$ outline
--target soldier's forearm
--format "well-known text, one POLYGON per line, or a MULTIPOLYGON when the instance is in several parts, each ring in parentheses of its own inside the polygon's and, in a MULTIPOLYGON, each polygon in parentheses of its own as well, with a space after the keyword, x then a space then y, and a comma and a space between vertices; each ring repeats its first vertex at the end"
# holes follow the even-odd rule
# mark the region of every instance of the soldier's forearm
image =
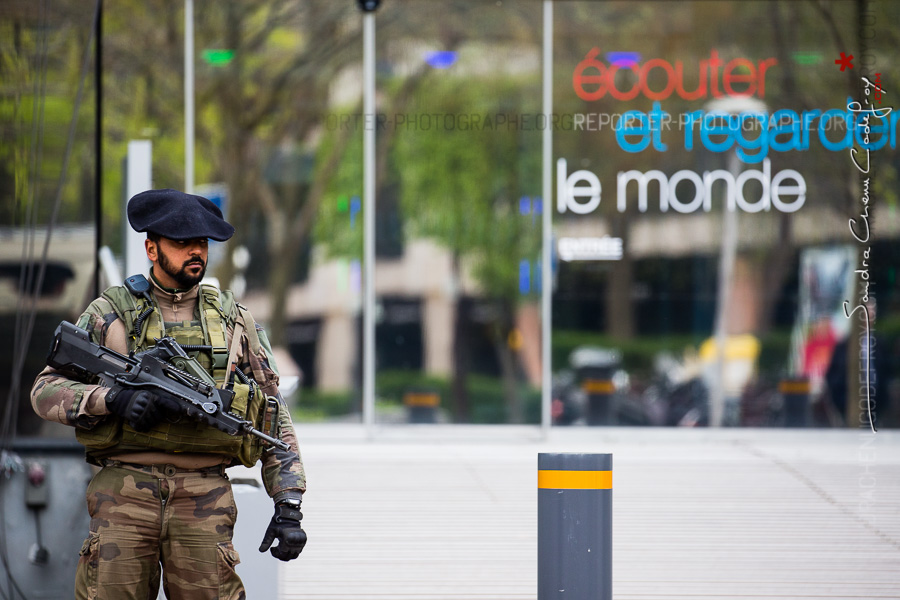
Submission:
POLYGON ((261 473, 264 485, 269 496, 274 497, 287 490, 296 490, 303 493, 306 489, 306 479, 302 461, 299 455, 293 451, 286 451, 273 447, 266 451, 263 455, 263 461, 261 473))
POLYGON ((108 389, 99 385, 87 384, 71 380, 48 367, 37 378, 31 392, 31 401, 36 414, 47 420, 67 425, 90 428, 101 418, 109 413, 105 403, 105 396, 108 389))
POLYGON ((291 451, 287 452, 274 448, 266 452, 263 457, 263 476, 267 491, 273 498, 277 498, 284 490, 295 490, 302 493, 306 490, 306 478, 298 443, 289 410, 286 403, 280 393, 276 391, 280 408, 279 413, 278 437, 290 446, 291 451))

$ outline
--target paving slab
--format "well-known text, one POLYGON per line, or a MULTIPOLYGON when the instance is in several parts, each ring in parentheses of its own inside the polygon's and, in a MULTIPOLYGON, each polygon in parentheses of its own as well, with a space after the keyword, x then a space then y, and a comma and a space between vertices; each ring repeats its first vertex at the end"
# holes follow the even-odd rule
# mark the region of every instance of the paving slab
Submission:
POLYGON ((537 454, 544 451, 613 453, 613 597, 620 600, 719 599, 798 600, 823 599, 864 600, 900 598, 900 435, 892 430, 874 434, 851 430, 750 430, 746 429, 554 428, 545 434, 533 427, 479 427, 432 425, 379 427, 369 430, 353 425, 298 425, 298 432, 310 481, 304 501, 304 525, 311 539, 300 559, 279 567, 280 598, 312 600, 535 600, 537 570, 537 454))

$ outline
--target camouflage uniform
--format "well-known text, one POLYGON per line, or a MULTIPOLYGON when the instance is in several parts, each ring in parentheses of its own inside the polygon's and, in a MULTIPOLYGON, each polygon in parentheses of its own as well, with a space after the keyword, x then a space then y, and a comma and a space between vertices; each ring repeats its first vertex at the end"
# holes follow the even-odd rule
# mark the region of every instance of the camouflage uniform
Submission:
POLYGON ((106 466, 92 479, 87 492, 88 509, 91 516, 90 534, 83 546, 77 572, 76 599, 153 599, 157 598, 161 562, 165 570, 165 590, 167 597, 192 598, 245 599, 242 583, 234 570, 239 558, 231 543, 236 511, 230 483, 222 474, 208 470, 178 471, 161 467, 116 467, 106 466))
MULTIPOLYGON (((168 598, 223 600, 245 598, 243 587, 234 569, 240 558, 231 543, 237 509, 224 468, 237 461, 221 455, 193 453, 167 453, 153 450, 123 455, 98 456, 88 452, 89 461, 104 465, 90 483, 86 498, 91 519, 90 534, 82 549, 76 580, 76 599, 155 599, 158 592, 161 562, 164 589, 168 598)), ((254 354, 244 332, 237 358, 237 368, 254 378, 266 395, 276 397, 282 405, 279 418, 279 438, 289 444, 291 451, 270 447, 262 455, 262 479, 268 494, 277 501, 285 497, 299 497, 305 489, 305 475, 291 419, 277 388, 278 378, 266 343, 254 354)), ((111 418, 104 400, 109 388, 75 381, 49 367, 36 378, 31 397, 34 410, 44 419, 86 429, 111 418)), ((83 314, 76 325, 87 330, 94 342, 125 354, 131 349, 124 326, 107 298, 96 299, 83 314)), ((197 286, 184 293, 173 294, 154 284, 153 292, 167 320, 190 320, 197 315, 197 286)), ((233 328, 228 327, 227 337, 230 347, 233 328)), ((256 331, 264 341, 264 332, 257 324, 256 331)))

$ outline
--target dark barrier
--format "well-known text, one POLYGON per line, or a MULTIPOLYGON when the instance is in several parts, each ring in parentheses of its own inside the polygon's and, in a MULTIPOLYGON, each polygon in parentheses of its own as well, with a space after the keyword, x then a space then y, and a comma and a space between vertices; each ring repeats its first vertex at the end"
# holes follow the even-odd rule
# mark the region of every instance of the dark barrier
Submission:
POLYGON ((0 475, 0 511, 3 521, 0 535, 5 561, 0 561, 0 591, 12 590, 12 598, 71 598, 73 592, 76 566, 82 545, 88 533, 89 519, 85 501, 85 492, 92 473, 84 458, 84 447, 72 440, 58 440, 37 438, 15 439, 4 461, 4 470, 8 477, 0 475))
POLYGON ((437 420, 437 413, 440 403, 440 396, 437 392, 428 390, 410 390, 403 395, 403 403, 406 407, 408 412, 408 423, 435 423, 437 420))
POLYGON ((538 600, 612 600, 612 454, 540 453, 538 457, 538 600))
POLYGON ((779 392, 783 398, 784 424, 785 427, 807 427, 809 420, 809 397, 811 389, 810 381, 807 378, 799 377, 798 378, 784 379, 779 384, 779 392))

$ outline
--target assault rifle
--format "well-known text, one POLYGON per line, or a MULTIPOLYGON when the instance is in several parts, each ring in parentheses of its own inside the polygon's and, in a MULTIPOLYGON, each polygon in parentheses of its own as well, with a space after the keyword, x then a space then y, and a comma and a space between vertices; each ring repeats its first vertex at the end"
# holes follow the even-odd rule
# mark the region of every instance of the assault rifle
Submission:
POLYGON ((92 342, 88 332, 64 320, 57 328, 47 361, 51 367, 72 372, 79 378, 98 377, 107 388, 115 385, 146 390, 158 395, 173 399, 177 402, 181 413, 233 436, 251 434, 283 450, 290 450, 289 444, 273 437, 277 419, 272 420, 272 431, 267 434, 253 427, 252 423, 229 412, 234 395, 231 390, 217 388, 215 382, 196 360, 188 355, 172 336, 158 339, 154 348, 132 356, 126 356, 92 342))

